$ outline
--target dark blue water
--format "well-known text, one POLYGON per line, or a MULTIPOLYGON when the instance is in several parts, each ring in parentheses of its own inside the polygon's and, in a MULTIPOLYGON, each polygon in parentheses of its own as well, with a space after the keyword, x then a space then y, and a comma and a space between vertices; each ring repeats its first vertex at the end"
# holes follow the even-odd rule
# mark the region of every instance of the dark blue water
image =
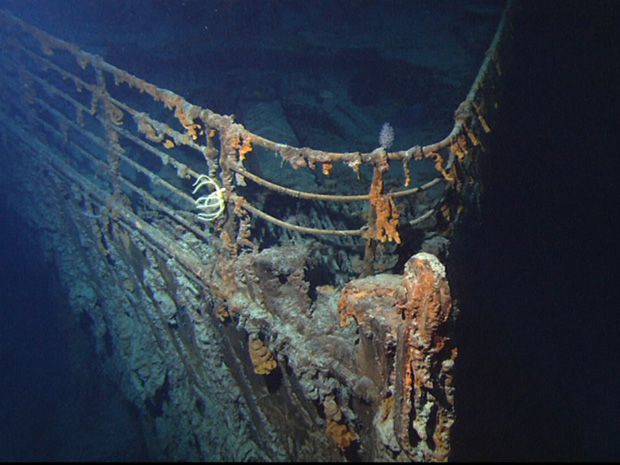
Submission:
POLYGON ((458 284, 463 291, 462 311, 459 323, 460 347, 457 405, 459 420, 455 434, 455 458, 466 460, 616 460, 620 457, 620 372, 619 315, 617 221, 620 203, 617 192, 618 73, 620 4, 616 2, 524 2, 529 14, 517 36, 516 72, 512 76, 492 149, 483 166, 484 195, 484 223, 467 245, 458 284))
POLYGON ((0 335, 0 370, 2 382, 0 405, 3 420, 0 424, 0 456, 4 459, 41 459, 55 455, 55 445, 51 437, 55 406, 67 371, 66 358, 66 343, 55 318, 60 309, 52 288, 55 284, 54 279, 54 270, 36 257, 40 251, 32 238, 33 234, 8 211, 0 197, 0 260, 1 266, 0 289, 1 302, 0 335))

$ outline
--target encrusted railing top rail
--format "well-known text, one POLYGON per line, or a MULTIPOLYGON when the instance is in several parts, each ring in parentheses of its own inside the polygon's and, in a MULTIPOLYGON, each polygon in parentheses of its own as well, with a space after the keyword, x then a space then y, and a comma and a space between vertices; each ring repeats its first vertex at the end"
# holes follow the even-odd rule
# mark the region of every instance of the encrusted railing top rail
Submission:
MULTIPOLYGON (((455 123, 451 132, 439 142, 392 152, 380 147, 370 152, 351 152, 341 153, 294 147, 271 140, 249 131, 230 116, 219 114, 191 103, 173 92, 158 87, 104 61, 101 57, 81 50, 76 46, 54 37, 24 22, 5 11, 0 11, 0 28, 7 34, 3 36, 3 48, 13 55, 2 60, 4 66, 12 66, 26 106, 35 105, 56 123, 55 130, 68 139, 67 132, 70 128, 88 142, 80 144, 80 153, 89 153, 93 160, 106 164, 112 192, 117 199, 120 195, 127 166, 173 194, 186 205, 193 200, 180 186, 164 180, 144 158, 129 156, 120 144, 121 137, 175 169, 177 178, 195 180, 194 193, 206 186, 211 192, 197 200, 194 206, 202 211, 197 218, 217 222, 228 250, 249 245, 249 213, 277 225, 303 233, 364 237, 370 242, 401 241, 398 229, 400 213, 393 199, 415 194, 445 181, 448 190, 460 192, 467 180, 473 152, 482 149, 481 136, 489 132, 495 104, 495 78, 501 74, 501 43, 508 30, 510 5, 505 10, 496 34, 470 91, 455 113, 455 123), (245 178, 269 190, 295 198, 336 202, 369 201, 368 225, 354 230, 323 229, 297 225, 274 217, 254 206, 238 193, 237 186, 245 186, 245 178), (244 165, 247 154, 258 147, 275 152, 294 169, 319 167, 327 177, 336 163, 345 164, 358 174, 364 164, 373 168, 373 177, 368 195, 343 195, 307 192, 279 185, 249 171, 244 165), (136 90, 173 112, 174 119, 183 129, 178 130, 147 112, 136 109, 133 103, 138 97, 122 99, 136 90), (423 159, 432 159, 439 176, 421 185, 411 187, 410 164, 423 159), (402 161, 405 190, 385 193, 383 177, 394 161, 402 161), (208 167, 205 174, 186 156, 173 156, 174 149, 198 150, 208 167), (83 119, 87 114, 100 123, 104 131, 96 136, 97 130, 83 119), (122 126, 126 115, 131 116, 137 126, 134 130, 122 126), (90 150, 91 142, 106 154, 107 160, 90 150), (53 103, 39 97, 34 84, 40 87, 53 103), (117 89, 113 91, 107 82, 111 76, 117 89), (73 67, 69 61, 58 54, 74 58, 73 67), (227 209, 234 214, 225 214, 226 204, 234 208, 227 209), (66 81, 72 83, 74 93, 66 85, 66 81), (86 99, 84 89, 91 94, 86 99), (72 110, 76 116, 67 115, 72 110)), ((454 207, 452 214, 445 215, 449 223, 460 209, 443 203, 442 211, 454 207)), ((21 107, 41 127, 41 115, 21 107)), ((129 179, 123 183, 136 193, 142 190, 129 179)), ((410 225, 434 212, 428 211, 419 218, 409 220, 410 225)), ((151 113, 163 110, 150 107, 151 113)))

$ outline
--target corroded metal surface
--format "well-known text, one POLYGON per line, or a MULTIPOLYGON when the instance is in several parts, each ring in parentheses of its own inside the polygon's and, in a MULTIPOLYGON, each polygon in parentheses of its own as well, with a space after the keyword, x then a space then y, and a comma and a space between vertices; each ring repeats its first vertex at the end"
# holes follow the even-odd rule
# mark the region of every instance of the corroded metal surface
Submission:
POLYGON ((5 149, 20 154, 7 160, 3 168, 11 174, 11 203, 33 224, 44 231, 49 258, 56 260, 68 292, 72 311, 90 324, 106 371, 141 412, 152 454, 176 460, 448 460, 450 452, 450 429, 455 419, 453 369, 457 353, 453 340, 455 309, 443 263, 424 249, 440 254, 464 210, 474 205, 478 194, 477 161, 492 130, 510 27, 508 8, 471 91, 456 111, 453 131, 440 142, 391 153, 382 146, 369 153, 335 153, 289 146, 255 135, 229 117, 202 108, 0 11, 0 37, 2 41, 2 142, 5 149), (365 194, 308 192, 279 185, 250 172, 245 160, 263 150, 275 152, 294 176, 300 170, 318 170, 329 177, 336 164, 346 164, 354 180, 365 164, 374 172, 365 194), (267 192, 287 196, 293 206, 286 221, 265 212, 267 192), (437 172, 436 178, 412 187, 409 167, 430 158, 437 172), (384 177, 394 162, 403 162, 403 190, 386 189, 384 177), (219 207, 196 216, 196 200, 190 195, 195 179, 212 191, 200 205, 219 207), (151 99, 144 109, 120 98, 118 89, 151 99), (300 241, 300 234, 328 235, 340 242, 300 241), (349 205, 365 202, 364 225, 350 226, 363 212, 349 205), (303 200, 325 202, 302 211, 296 202, 303 200), (266 191, 259 194, 245 188, 247 179, 266 191), (402 273, 382 273, 395 268, 402 261, 402 273), (433 199, 410 201, 424 193, 433 199))
POLYGON ((357 356, 358 364, 357 371, 363 373, 380 386, 384 405, 373 422, 384 446, 403 453, 411 459, 422 461, 446 461, 450 451, 450 429, 454 421, 453 368, 457 353, 451 335, 454 318, 453 304, 444 267, 434 255, 422 252, 413 256, 406 264, 404 276, 380 275, 350 282, 343 290, 339 302, 341 325, 347 326, 352 317, 360 327, 361 342, 357 356))

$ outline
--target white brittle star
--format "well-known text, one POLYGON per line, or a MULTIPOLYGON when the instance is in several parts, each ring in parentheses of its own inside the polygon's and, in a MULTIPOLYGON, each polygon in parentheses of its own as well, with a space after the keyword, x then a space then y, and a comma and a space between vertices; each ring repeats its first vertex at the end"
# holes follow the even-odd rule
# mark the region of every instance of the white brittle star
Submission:
POLYGON ((201 173, 193 184, 194 187, 193 194, 197 193, 203 186, 207 186, 213 191, 208 195, 199 197, 195 201, 196 208, 203 211, 195 216, 204 221, 212 221, 218 218, 225 210, 225 201, 224 194, 227 189, 220 187, 215 179, 201 173))

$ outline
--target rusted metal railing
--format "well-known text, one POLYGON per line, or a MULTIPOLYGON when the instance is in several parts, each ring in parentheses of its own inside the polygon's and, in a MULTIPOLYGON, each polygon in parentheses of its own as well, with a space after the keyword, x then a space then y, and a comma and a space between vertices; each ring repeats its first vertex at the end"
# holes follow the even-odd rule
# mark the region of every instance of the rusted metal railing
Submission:
MULTIPOLYGON (((496 77, 501 75, 500 56, 502 39, 509 29, 507 8, 476 79, 465 100, 455 112, 455 123, 451 132, 437 143, 391 152, 380 147, 370 152, 351 152, 341 153, 294 147, 271 140, 249 131, 229 117, 191 103, 173 92, 156 86, 106 62, 100 57, 81 50, 76 46, 54 37, 24 22, 5 11, 0 11, 0 27, 5 55, 1 64, 14 77, 8 82, 24 97, 20 110, 29 121, 68 141, 68 130, 81 137, 82 143, 71 140, 75 152, 107 175, 112 197, 118 202, 124 191, 137 194, 161 211, 165 206, 130 179, 126 170, 145 176, 152 184, 160 186, 191 210, 193 198, 177 184, 155 172, 143 158, 135 156, 126 146, 127 141, 174 169, 179 180, 197 180, 203 173, 195 161, 206 162, 206 172, 211 179, 219 178, 223 200, 229 205, 227 217, 238 216, 237 222, 223 218, 217 219, 220 229, 226 229, 227 243, 235 236, 246 241, 249 233, 239 234, 239 229, 248 230, 248 213, 280 227, 308 234, 364 237, 370 242, 400 241, 398 227, 401 220, 394 199, 414 195, 445 182, 448 191, 460 191, 466 179, 473 154, 482 148, 482 136, 491 131, 489 122, 492 118, 496 77), (298 225, 276 218, 253 205, 237 191, 239 185, 245 185, 246 179, 261 187, 293 198, 334 202, 369 202, 368 225, 351 230, 324 229, 298 225), (374 172, 368 195, 344 195, 306 192, 279 185, 249 171, 244 164, 247 154, 258 147, 275 152, 294 169, 320 169, 328 176, 336 163, 345 164, 358 174, 363 165, 369 165, 374 172), (177 130, 169 124, 149 114, 148 109, 139 109, 111 93, 122 86, 123 92, 146 95, 170 112, 183 130, 177 130), (438 176, 418 186, 411 187, 410 164, 425 159, 433 159, 438 176), (383 178, 391 162, 402 161, 405 189, 393 192, 384 192, 383 178), (174 154, 180 147, 201 155, 194 160, 174 154), (88 116, 99 124, 98 130, 84 118, 88 116), (134 120, 135 128, 126 124, 129 116, 134 120), (73 66, 68 63, 67 56, 74 60, 73 66)), ((446 206, 437 205, 417 218, 410 219, 408 224, 416 224, 438 211, 445 211, 446 206)), ((191 217, 181 215, 178 221, 195 231, 200 230, 191 217)), ((168 210, 169 214, 179 217, 177 212, 168 210)), ((446 215, 450 222, 456 215, 446 215)))

